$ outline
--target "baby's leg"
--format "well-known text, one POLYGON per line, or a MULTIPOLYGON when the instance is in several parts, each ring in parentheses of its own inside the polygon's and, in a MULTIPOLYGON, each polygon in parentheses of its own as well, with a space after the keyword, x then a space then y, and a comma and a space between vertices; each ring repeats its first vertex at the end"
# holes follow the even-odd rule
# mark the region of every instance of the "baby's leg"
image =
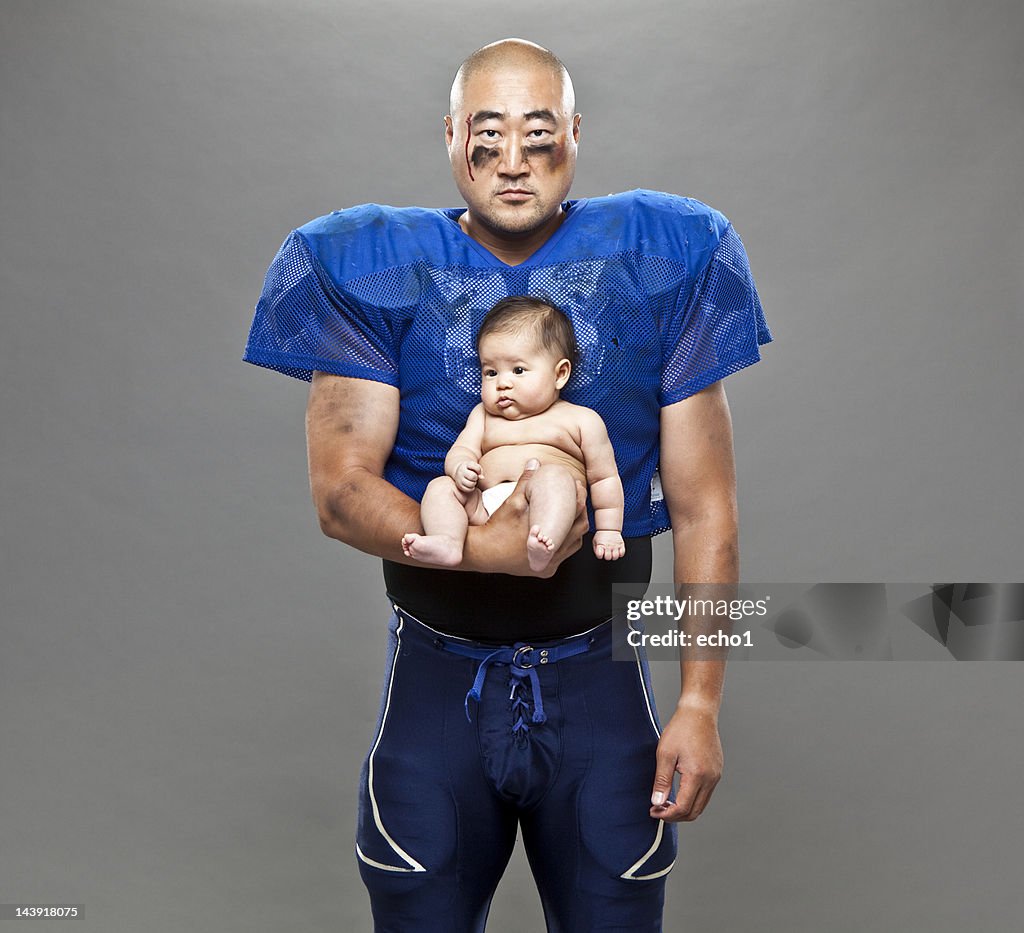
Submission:
POLYGON ((564 541, 573 524, 577 510, 576 481, 572 474, 564 467, 556 465, 542 465, 527 484, 525 492, 529 505, 530 530, 527 542, 528 562, 534 571, 543 570, 550 562, 554 552, 564 541))
POLYGON ((403 553, 407 556, 436 566, 458 566, 461 562, 467 527, 472 518, 474 524, 478 523, 478 514, 482 509, 479 490, 475 489, 468 493, 461 492, 447 475, 432 480, 425 491, 421 504, 421 519, 425 532, 424 536, 414 533, 406 534, 402 540, 403 553))

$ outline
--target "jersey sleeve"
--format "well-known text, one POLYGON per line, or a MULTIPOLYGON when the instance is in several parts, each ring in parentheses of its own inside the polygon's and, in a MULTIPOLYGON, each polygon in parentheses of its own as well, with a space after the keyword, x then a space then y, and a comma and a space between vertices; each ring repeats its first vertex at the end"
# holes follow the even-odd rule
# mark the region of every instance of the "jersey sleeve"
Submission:
POLYGON ((707 263, 698 275, 689 294, 680 296, 680 306, 662 334, 664 364, 662 374, 660 400, 662 407, 681 401, 720 379, 760 360, 759 347, 772 340, 755 286, 744 246, 730 223, 724 230, 707 263))
POLYGON ((262 293, 257 304, 243 360, 310 382, 314 370, 345 376, 368 379, 398 386, 397 354, 392 330, 379 309, 367 306, 344 293, 327 275, 305 237, 298 231, 293 231, 284 242, 268 270, 262 293))

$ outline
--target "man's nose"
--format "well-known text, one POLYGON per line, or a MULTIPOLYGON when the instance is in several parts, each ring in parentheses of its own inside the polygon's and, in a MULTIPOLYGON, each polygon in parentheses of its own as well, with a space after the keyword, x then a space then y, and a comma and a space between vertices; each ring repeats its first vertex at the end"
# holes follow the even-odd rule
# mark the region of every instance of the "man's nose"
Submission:
POLYGON ((500 174, 512 177, 519 177, 529 172, 529 165, 523 154, 523 141, 518 134, 511 134, 505 139, 501 149, 501 155, 498 170, 500 174))

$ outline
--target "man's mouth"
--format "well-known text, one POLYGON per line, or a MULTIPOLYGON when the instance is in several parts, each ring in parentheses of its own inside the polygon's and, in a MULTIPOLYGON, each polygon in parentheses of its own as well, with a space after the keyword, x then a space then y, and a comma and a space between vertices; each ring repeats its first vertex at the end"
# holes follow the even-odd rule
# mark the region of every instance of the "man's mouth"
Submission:
POLYGON ((524 201, 534 196, 533 192, 525 189, 512 188, 502 190, 497 193, 497 197, 504 201, 514 203, 524 201))

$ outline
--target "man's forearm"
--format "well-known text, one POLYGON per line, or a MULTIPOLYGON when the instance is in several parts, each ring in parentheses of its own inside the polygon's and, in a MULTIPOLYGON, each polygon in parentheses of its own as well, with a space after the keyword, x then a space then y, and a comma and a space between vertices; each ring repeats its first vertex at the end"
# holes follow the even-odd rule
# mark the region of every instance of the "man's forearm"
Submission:
MULTIPOLYGON (((701 521, 683 525, 673 531, 674 559, 674 578, 679 601, 687 597, 719 599, 725 598, 739 580, 738 537, 736 523, 729 517, 715 518, 709 517, 701 521)), ((716 717, 721 701, 726 661, 725 650, 713 651, 708 649, 684 648, 681 652, 681 690, 678 706, 704 709, 716 717)), ((694 645, 697 635, 711 633, 728 624, 728 618, 702 613, 686 613, 682 625, 690 645, 694 645)))
MULTIPOLYGON (((326 535, 367 553, 392 561, 423 567, 423 563, 404 555, 401 545, 402 536, 410 532, 423 533, 419 504, 383 479, 365 468, 354 467, 343 472, 328 490, 315 497, 321 530, 326 535)), ((462 564, 452 569, 479 572, 497 572, 534 575, 527 563, 525 546, 509 549, 510 539, 520 546, 526 539, 527 506, 525 498, 513 496, 499 509, 501 520, 492 519, 488 524, 468 527, 462 564)), ((579 538, 587 529, 583 497, 578 502, 579 513, 577 523, 559 555, 559 561, 578 548, 579 538)))
POLYGON ((401 545, 403 535, 410 532, 423 533, 418 503, 382 478, 364 468, 352 467, 341 475, 331 489, 322 493, 316 503, 320 526, 324 534, 362 551, 388 560, 412 564, 418 563, 404 556, 401 545))

